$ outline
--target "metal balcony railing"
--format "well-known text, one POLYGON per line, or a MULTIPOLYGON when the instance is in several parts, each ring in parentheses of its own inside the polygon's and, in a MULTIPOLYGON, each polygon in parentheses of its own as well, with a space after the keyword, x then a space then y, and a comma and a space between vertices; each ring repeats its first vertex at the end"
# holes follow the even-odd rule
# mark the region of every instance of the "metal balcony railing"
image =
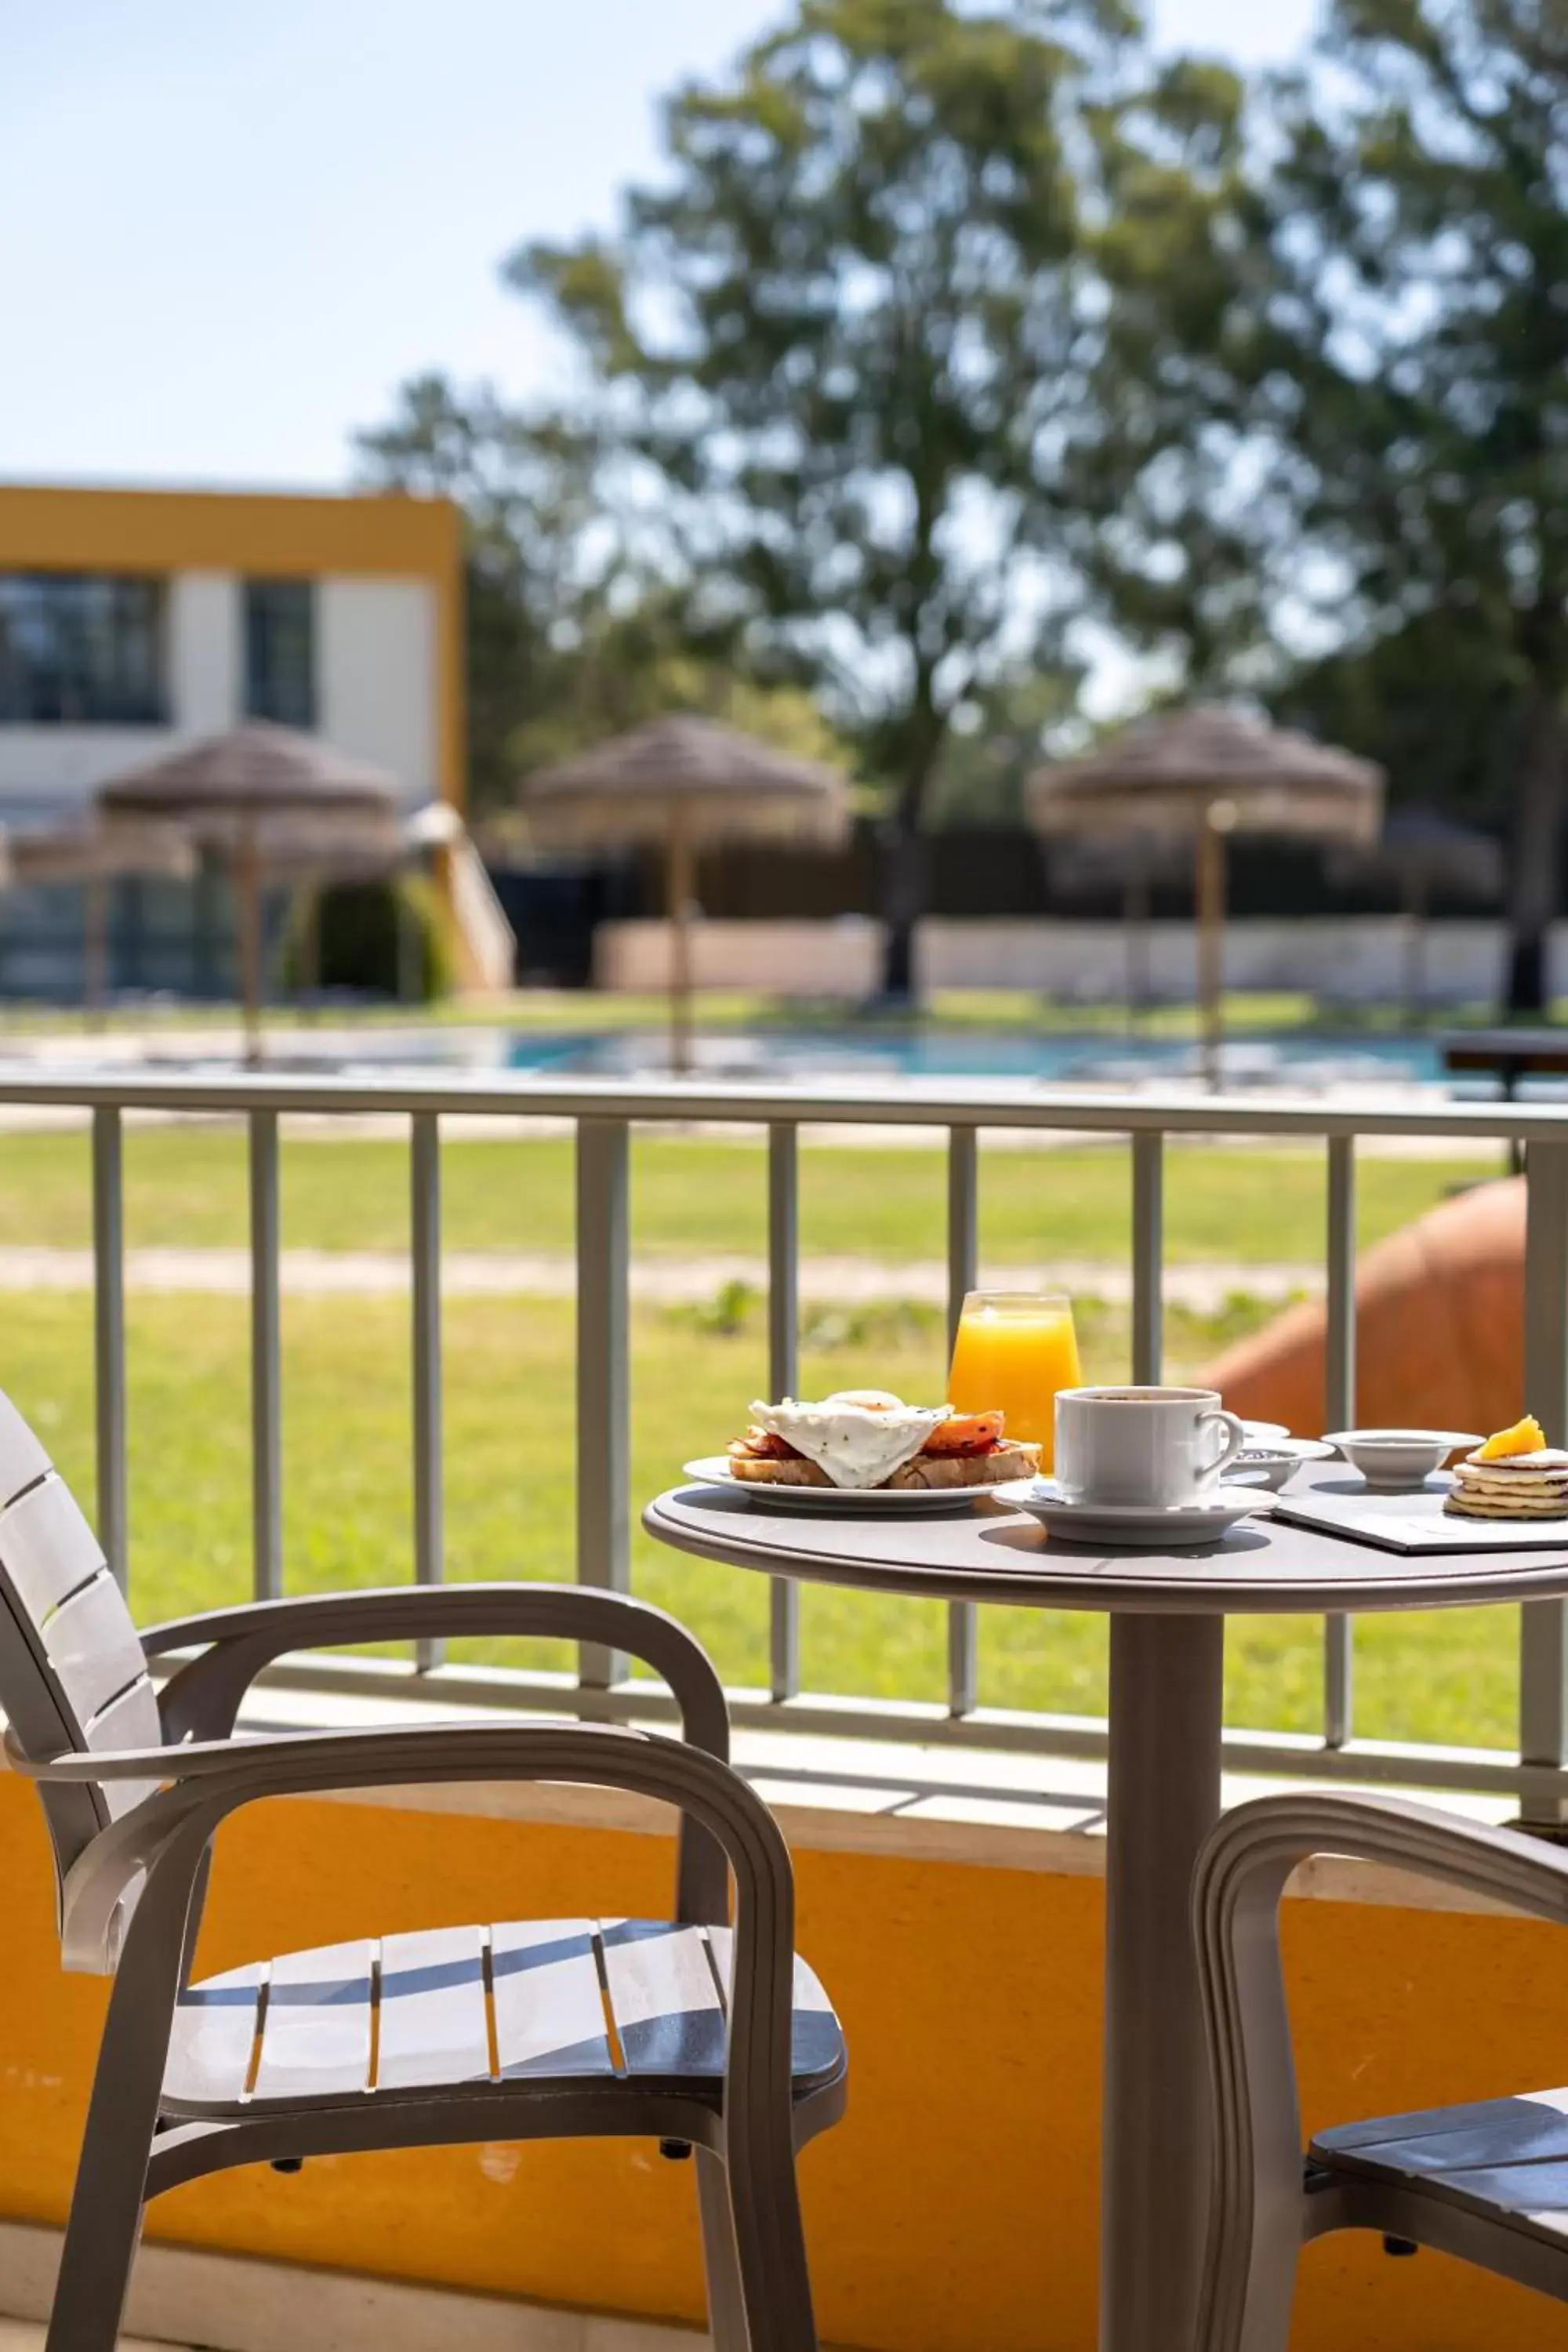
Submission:
MULTIPOLYGON (((1568 1108, 1474 1103, 1344 1110, 1305 1099, 1112 1096, 1057 1090, 1016 1097, 975 1087, 801 1087, 452 1078, 260 1075, 12 1076, 0 1079, 0 1104, 91 1110, 99 1522, 107 1554, 122 1581, 128 1575, 121 1129, 127 1110, 239 1115, 248 1125, 253 1570, 258 1596, 281 1590, 279 1118, 400 1113, 410 1122, 415 1574, 433 1583, 443 1576, 440 1161, 443 1114, 481 1114, 530 1126, 568 1120, 575 1132, 577 1446, 596 1474, 576 1486, 576 1575, 620 1591, 629 1585, 631 1514, 628 1358, 628 1143, 637 1124, 677 1122, 763 1128, 767 1134, 770 1392, 795 1389, 798 1307, 798 1135, 802 1124, 923 1126, 947 1133, 949 1325, 975 1280, 982 1131, 1016 1129, 1126 1135, 1131 1153, 1132 1378, 1161 1378, 1163 1151, 1172 1135, 1319 1139, 1326 1150, 1327 1405, 1331 1426, 1354 1421, 1356 1142, 1361 1136, 1495 1140, 1523 1145, 1528 1192, 1524 1391, 1553 1443, 1568 1443, 1568 1108)), ((1231 1768, 1515 1792, 1528 1819, 1568 1822, 1568 1603, 1544 1601, 1522 1608, 1517 1752, 1373 1743, 1355 1737, 1352 1626, 1341 1617, 1324 1623, 1321 1733, 1231 1731, 1225 1750, 1231 1768)), ((801 1691, 795 1588, 780 1582, 772 1590, 768 1688, 731 1695, 737 1719, 809 1730, 1097 1756, 1105 1747, 1101 1722, 981 1706, 973 1608, 950 1609, 946 1706, 815 1696, 801 1691)), ((657 1686, 627 1681, 623 1658, 586 1645, 574 1677, 444 1666, 433 1645, 418 1656, 414 1686, 482 1704, 574 1704, 584 1713, 658 1715, 668 1704, 657 1686)), ((283 1672, 335 1688, 384 1685, 384 1669, 362 1661, 300 1661, 283 1672)))

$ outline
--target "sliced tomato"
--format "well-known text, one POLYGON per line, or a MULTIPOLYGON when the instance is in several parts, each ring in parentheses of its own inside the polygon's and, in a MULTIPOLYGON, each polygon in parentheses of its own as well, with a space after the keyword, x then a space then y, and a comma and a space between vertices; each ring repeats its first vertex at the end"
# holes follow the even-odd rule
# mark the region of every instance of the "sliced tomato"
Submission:
POLYGON ((1005 1417, 1001 1410, 979 1414, 952 1414, 934 1430, 925 1442, 922 1451, 931 1456, 970 1456, 991 1451, 1001 1438, 1005 1417))

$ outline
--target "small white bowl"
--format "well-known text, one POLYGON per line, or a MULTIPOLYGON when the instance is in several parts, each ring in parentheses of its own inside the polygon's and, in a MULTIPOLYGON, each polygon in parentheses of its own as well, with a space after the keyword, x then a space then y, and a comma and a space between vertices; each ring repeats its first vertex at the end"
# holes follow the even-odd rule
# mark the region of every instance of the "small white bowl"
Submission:
POLYGON ((1371 1487, 1408 1488, 1420 1486, 1427 1476, 1443 1466, 1453 1453, 1476 1447, 1483 1442, 1478 1433, 1421 1429, 1384 1428, 1324 1433, 1327 1444, 1336 1446, 1353 1469, 1359 1471, 1371 1487))
POLYGON ((1271 1422, 1248 1419, 1243 1422, 1247 1446, 1250 1449, 1273 1449, 1279 1441, 1289 1439, 1290 1433, 1288 1425, 1271 1422))
POLYGON ((1306 1463, 1329 1459, 1334 1449, 1326 1442, 1282 1437, 1247 1445, 1226 1468, 1226 1480, 1255 1484, 1277 1492, 1306 1463))

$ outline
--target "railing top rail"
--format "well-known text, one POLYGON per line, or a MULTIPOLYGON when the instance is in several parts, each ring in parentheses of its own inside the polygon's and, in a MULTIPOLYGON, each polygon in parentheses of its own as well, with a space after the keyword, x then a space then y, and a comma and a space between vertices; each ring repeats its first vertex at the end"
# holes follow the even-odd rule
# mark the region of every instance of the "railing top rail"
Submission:
POLYGON ((1568 1105, 1441 1101, 1419 1104, 1337 1104, 1303 1095, 1237 1096, 1000 1087, 994 1083, 808 1086, 677 1081, 652 1077, 632 1081, 456 1072, 411 1075, 155 1071, 85 1067, 68 1071, 0 1071, 0 1107, 92 1108, 172 1112, 237 1113, 264 1108, 300 1114, 451 1113, 535 1118, 613 1118, 642 1122, 796 1123, 996 1128, 1082 1132, 1341 1136, 1413 1135, 1455 1139, 1568 1142, 1568 1105))

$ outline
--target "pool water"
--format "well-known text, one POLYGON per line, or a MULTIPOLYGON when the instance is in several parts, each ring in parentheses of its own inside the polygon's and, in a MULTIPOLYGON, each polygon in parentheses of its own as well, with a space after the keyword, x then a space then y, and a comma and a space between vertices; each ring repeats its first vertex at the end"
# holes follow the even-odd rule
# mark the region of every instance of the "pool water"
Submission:
MULTIPOLYGON (((866 1028, 705 1031, 693 1041, 693 1075, 704 1078, 896 1081, 900 1079, 992 1079, 1004 1082, 1137 1086, 1194 1077, 1201 1066, 1195 1041, 1099 1034, 1036 1035, 1002 1032, 866 1028)), ((1415 1036, 1342 1036, 1287 1032, 1247 1034, 1225 1043, 1222 1069, 1226 1085, 1300 1087, 1443 1084, 1440 1055, 1433 1040, 1415 1036)), ((552 1076, 632 1076, 665 1066, 666 1042, 658 1031, 511 1034, 504 1042, 506 1066, 517 1071, 552 1076)))

